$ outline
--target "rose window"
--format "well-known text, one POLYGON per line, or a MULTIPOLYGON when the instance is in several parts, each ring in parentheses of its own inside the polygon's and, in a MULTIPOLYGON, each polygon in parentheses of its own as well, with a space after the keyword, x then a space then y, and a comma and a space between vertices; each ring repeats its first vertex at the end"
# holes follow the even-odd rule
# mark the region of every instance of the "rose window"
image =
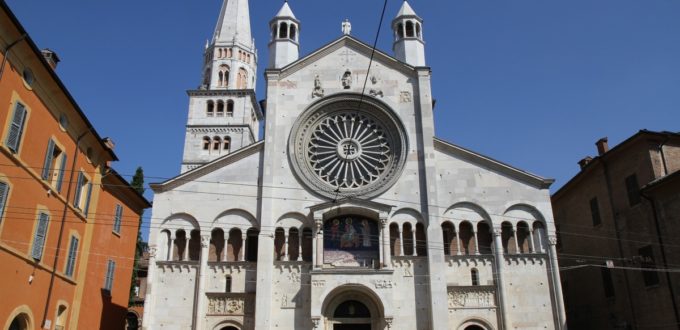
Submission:
POLYGON ((368 98, 360 102, 352 101, 354 94, 343 94, 343 100, 328 100, 316 104, 301 115, 293 130, 291 137, 291 158, 293 167, 304 182, 318 193, 332 198, 352 196, 374 196, 388 188, 394 182, 404 163, 406 142, 403 127, 392 111, 383 104, 368 98))

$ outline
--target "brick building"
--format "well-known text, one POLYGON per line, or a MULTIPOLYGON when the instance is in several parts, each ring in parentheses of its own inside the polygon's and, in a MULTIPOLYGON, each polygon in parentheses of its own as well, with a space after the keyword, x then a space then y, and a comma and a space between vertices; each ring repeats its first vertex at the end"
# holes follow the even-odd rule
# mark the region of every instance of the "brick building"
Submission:
POLYGON ((4 329, 119 329, 123 326, 127 308, 133 259, 140 215, 150 204, 108 165, 117 160, 111 140, 100 137, 55 72, 59 59, 53 51, 38 48, 5 3, 0 1, 0 136, 0 263, 2 267, 0 274, 0 322, 4 329))
POLYGON ((678 329, 680 325, 679 308, 680 274, 662 271, 657 269, 677 269, 680 264, 680 247, 676 238, 680 232, 680 134, 642 130, 610 150, 606 138, 597 141, 598 157, 587 157, 580 161, 581 171, 551 197, 561 246, 559 253, 567 317, 571 329, 678 329))

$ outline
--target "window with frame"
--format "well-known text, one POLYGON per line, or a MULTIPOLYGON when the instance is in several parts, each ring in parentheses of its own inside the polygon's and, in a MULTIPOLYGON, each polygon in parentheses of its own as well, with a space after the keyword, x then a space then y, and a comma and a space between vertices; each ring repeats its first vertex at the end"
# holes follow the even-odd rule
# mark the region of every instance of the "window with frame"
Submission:
POLYGON ((62 184, 66 166, 66 155, 56 144, 52 139, 49 139, 42 172, 42 178, 53 186, 57 192, 61 192, 62 184))
POLYGON ((226 110, 226 116, 229 117, 233 117, 234 115, 234 102, 233 100, 229 100, 227 101, 226 110))
POLYGON ((8 131, 5 141, 5 145, 14 153, 18 153, 27 115, 27 111, 24 105, 20 102, 16 102, 14 110, 8 131))
POLYGON ((79 243, 79 239, 75 236, 71 236, 66 264, 64 274, 69 277, 72 277, 75 269, 76 260, 79 243))
POLYGON ((214 115, 215 105, 213 101, 211 100, 210 99, 207 103, 206 115, 209 117, 213 117, 214 115))
POLYGON ((591 215, 593 226, 597 226, 601 224, 601 219, 600 215, 598 199, 595 197, 590 200, 590 207, 591 215))
POLYGON ((107 271, 105 277, 105 281, 103 289, 109 293, 110 294, 112 290, 114 280, 114 276, 116 263, 112 260, 108 260, 107 267, 107 271))
POLYGON ((43 212, 39 212, 38 216, 36 229, 34 234, 31 255, 33 259, 38 260, 42 260, 43 253, 49 222, 50 217, 47 213, 43 212))
POLYGON ((211 142, 211 138, 207 136, 204 136, 203 139, 203 147, 202 145, 203 150, 210 150, 211 142))
POLYGON ((90 200, 92 189, 92 185, 89 180, 82 171, 79 173, 74 197, 73 206, 80 210, 87 216, 89 209, 90 200))
POLYGON ((221 117, 223 117, 224 116, 225 106, 223 101, 221 100, 220 99, 217 103, 217 109, 216 116, 221 117))
POLYGON ((231 138, 228 136, 226 136, 223 141, 223 150, 227 152, 231 151, 230 150, 231 144, 231 138))
POLYGON ((473 286, 478 286, 479 284, 479 275, 478 270, 473 268, 471 271, 471 281, 473 286))
POLYGON ((641 268, 646 269, 653 269, 655 270, 642 271, 643 279, 646 286, 654 286, 659 284, 659 278, 658 274, 656 270, 656 265, 654 257, 653 249, 651 245, 646 246, 641 248, 638 251, 641 261, 641 268))
POLYGON ((629 205, 632 206, 639 204, 641 200, 638 181, 636 176, 637 175, 633 174, 625 178, 625 183, 628 197, 629 205))
POLYGON ((120 232, 122 220, 123 207, 121 205, 117 204, 115 208, 114 220, 113 227, 113 231, 118 234, 120 234, 120 232))
POLYGON ((0 222, 1 224, 4 217, 4 211, 8 198, 9 192, 9 188, 10 188, 8 184, 0 181, 0 222))

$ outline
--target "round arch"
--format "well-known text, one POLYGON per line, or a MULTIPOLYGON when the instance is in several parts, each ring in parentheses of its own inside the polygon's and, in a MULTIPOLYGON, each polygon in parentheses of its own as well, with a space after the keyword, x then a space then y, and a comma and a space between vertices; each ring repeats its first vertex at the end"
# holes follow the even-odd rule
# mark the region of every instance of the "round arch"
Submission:
POLYGON ((471 202, 467 201, 463 201, 454 204, 447 208, 443 214, 443 218, 449 220, 453 220, 453 222, 459 222, 465 220, 469 221, 475 225, 476 223, 482 221, 486 221, 491 227, 492 225, 491 218, 487 211, 482 207, 478 204, 471 202))
POLYGON ((464 321, 463 322, 457 329, 460 330, 494 330, 493 326, 491 326, 489 322, 485 320, 477 318, 471 318, 473 319, 468 319, 464 321))
POLYGON ((223 320, 215 325, 212 329, 215 330, 238 330, 242 329, 242 325, 238 322, 234 320, 223 320))
POLYGON ((382 329, 384 326, 384 321, 386 313, 386 309, 382 299, 376 292, 365 286, 360 284, 346 284, 335 288, 329 292, 322 298, 323 302, 321 307, 320 315, 322 315, 327 329, 333 329, 333 325, 337 324, 367 324, 373 329, 382 329), (367 318, 360 318, 348 323, 348 319, 338 318, 335 317, 337 309, 347 302, 356 302, 366 307, 370 316, 367 318))
POLYGON ((23 305, 16 308, 10 313, 8 318, 5 323, 4 329, 10 329, 10 327, 15 320, 15 319, 22 323, 19 324, 24 327, 18 329, 34 329, 34 321, 33 323, 34 318, 33 314, 30 308, 25 305, 23 305))
POLYGON ((191 215, 187 213, 175 213, 166 218, 162 223, 158 232, 160 233, 162 230, 167 229, 173 232, 181 229, 187 232, 191 232, 193 230, 201 230, 200 225, 197 219, 191 215))
POLYGON ((259 228, 255 217, 249 212, 245 210, 236 208, 227 210, 221 213, 214 219, 210 229, 222 228, 225 232, 229 231, 234 228, 239 228, 242 232, 246 232, 250 228, 259 228))

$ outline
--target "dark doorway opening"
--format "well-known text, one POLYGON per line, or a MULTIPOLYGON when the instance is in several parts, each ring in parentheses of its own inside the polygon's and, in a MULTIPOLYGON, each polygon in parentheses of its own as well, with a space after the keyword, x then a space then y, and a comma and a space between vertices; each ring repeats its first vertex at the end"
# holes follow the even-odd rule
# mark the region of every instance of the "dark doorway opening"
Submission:
POLYGON ((369 324, 336 324, 333 326, 333 330, 371 330, 371 325, 369 324))

